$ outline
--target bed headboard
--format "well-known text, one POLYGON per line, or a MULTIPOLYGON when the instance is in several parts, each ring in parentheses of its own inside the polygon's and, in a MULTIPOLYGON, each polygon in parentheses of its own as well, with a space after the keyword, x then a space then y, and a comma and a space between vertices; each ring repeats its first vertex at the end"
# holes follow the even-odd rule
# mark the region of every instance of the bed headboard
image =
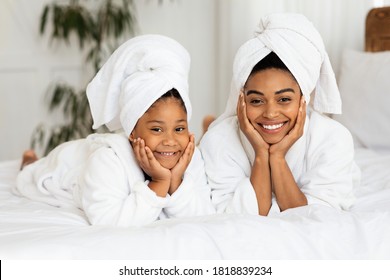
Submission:
POLYGON ((374 52, 390 50, 390 7, 381 7, 379 8, 375 8, 370 10, 366 17, 365 36, 365 51, 374 52))

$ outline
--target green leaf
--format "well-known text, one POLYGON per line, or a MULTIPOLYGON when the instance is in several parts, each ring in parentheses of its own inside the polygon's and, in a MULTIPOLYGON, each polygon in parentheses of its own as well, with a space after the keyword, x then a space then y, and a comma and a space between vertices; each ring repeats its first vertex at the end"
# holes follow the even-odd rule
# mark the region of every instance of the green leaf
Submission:
POLYGON ((47 4, 44 8, 44 9, 41 16, 40 23, 40 33, 43 34, 45 30, 46 22, 47 24, 47 19, 49 12, 49 7, 47 4))

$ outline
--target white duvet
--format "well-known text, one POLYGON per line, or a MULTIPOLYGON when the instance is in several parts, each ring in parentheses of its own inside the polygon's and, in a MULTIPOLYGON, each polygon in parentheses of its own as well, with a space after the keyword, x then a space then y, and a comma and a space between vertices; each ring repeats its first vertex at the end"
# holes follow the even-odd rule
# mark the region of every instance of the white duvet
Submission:
POLYGON ((0 259, 7 259, 390 259, 390 171, 390 154, 377 154, 368 150, 357 150, 356 159, 362 171, 363 185, 356 190, 357 202, 349 212, 343 211, 320 205, 312 205, 288 210, 271 217, 265 217, 253 215, 219 214, 194 218, 181 218, 156 221, 150 225, 142 227, 121 228, 102 226, 90 226, 82 213, 75 210, 66 210, 15 196, 11 192, 20 161, 0 162, 0 259))

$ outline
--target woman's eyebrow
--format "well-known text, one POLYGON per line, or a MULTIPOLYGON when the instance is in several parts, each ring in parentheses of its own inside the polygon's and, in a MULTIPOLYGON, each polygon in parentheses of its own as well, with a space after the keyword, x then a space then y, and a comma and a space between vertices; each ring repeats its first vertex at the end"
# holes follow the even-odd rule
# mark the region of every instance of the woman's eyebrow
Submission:
POLYGON ((295 93, 295 91, 291 88, 284 88, 286 89, 282 89, 275 92, 275 94, 280 94, 286 92, 290 92, 295 93))
POLYGON ((263 95, 264 95, 262 92, 254 90, 248 90, 246 93, 247 96, 252 94, 263 95))
MULTIPOLYGON (((283 88, 285 89, 281 89, 275 92, 276 95, 281 94, 286 92, 290 92, 295 93, 294 89, 290 88, 283 88)), ((247 96, 251 94, 263 95, 265 94, 261 92, 256 90, 248 90, 246 93, 247 96)))

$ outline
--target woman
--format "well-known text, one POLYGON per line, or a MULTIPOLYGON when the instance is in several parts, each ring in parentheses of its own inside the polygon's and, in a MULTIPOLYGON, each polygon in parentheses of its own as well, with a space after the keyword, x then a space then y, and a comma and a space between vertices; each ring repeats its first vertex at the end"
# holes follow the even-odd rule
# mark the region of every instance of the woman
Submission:
POLYGON ((232 91, 225 111, 211 126, 207 133, 203 136, 200 146, 205 162, 206 171, 212 191, 212 199, 219 212, 248 213, 264 215, 310 204, 319 203, 342 209, 348 209, 353 201, 352 191, 359 178, 359 171, 354 162, 354 149, 351 135, 345 128, 324 114, 341 113, 341 100, 332 68, 320 35, 313 26, 304 16, 296 14, 273 14, 262 19, 260 30, 256 37, 243 44, 238 51, 235 58, 233 68, 232 91), (316 93, 310 104, 311 93, 316 93))

